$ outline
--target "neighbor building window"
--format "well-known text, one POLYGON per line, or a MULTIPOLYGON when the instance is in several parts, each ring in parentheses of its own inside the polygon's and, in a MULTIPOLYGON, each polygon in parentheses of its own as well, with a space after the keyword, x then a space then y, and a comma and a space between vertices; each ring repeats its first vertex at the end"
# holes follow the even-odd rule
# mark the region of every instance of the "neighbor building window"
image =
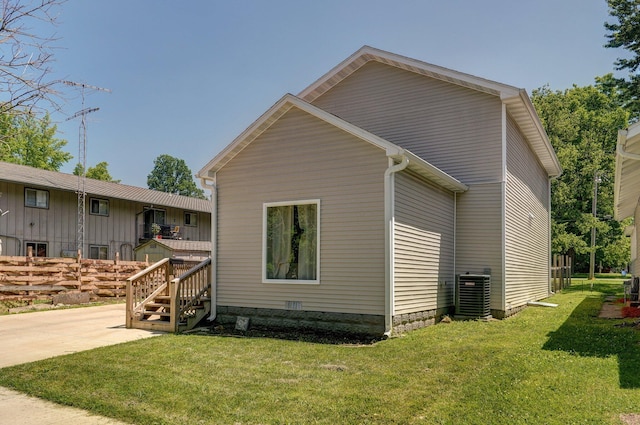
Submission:
POLYGON ((193 212, 185 212, 184 215, 184 225, 187 226, 197 226, 197 213, 193 212))
POLYGON ((28 188, 25 188, 25 206, 29 207, 42 208, 48 208, 49 204, 49 192, 45 190, 41 190, 28 188))
POLYGON ((90 259, 94 259, 107 260, 108 258, 108 246, 91 245, 89 251, 89 257, 90 259))
POLYGON ((35 257, 47 257, 47 243, 45 242, 26 242, 26 252, 28 256, 30 249, 31 251, 31 255, 35 257))
POLYGON ((319 210, 320 202, 317 200, 286 203, 272 203, 264 205, 264 218, 263 277, 265 282, 300 283, 319 283, 319 210))
POLYGON ((92 198, 90 200, 90 213, 94 215, 109 216, 109 200, 92 198))

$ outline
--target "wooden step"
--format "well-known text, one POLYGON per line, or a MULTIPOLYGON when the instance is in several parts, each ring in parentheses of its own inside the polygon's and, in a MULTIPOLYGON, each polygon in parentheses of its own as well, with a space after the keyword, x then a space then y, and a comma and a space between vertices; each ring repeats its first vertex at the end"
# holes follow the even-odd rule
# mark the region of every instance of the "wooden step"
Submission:
POLYGON ((171 305, 163 303, 150 302, 145 305, 145 308, 150 308, 154 309, 163 308, 169 309, 171 305))
POLYGON ((170 312, 162 311, 163 312, 155 311, 151 311, 145 310, 143 314, 145 316, 153 316, 168 317, 172 316, 170 312))
MULTIPOLYGON (((171 299, 172 298, 168 295, 159 295, 155 297, 154 300, 159 301, 170 301, 171 299)), ((200 300, 205 301, 210 301, 210 297, 201 297, 200 300)), ((183 297, 183 299, 191 299, 188 297, 183 297)))

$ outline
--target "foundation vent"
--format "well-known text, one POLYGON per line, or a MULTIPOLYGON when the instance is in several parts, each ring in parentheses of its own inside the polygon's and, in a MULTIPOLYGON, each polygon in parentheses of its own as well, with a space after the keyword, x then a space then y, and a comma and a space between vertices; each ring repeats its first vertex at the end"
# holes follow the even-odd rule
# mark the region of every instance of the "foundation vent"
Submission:
POLYGON ((289 310, 302 310, 302 302, 300 301, 286 301, 285 306, 286 309, 289 310))

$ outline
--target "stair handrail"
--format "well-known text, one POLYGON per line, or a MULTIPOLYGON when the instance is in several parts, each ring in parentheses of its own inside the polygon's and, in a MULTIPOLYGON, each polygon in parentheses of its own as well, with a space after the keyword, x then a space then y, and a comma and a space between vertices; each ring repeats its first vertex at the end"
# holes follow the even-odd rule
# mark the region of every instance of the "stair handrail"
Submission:
POLYGON ((143 311, 146 304, 150 302, 160 293, 165 290, 170 280, 171 269, 168 257, 157 262, 127 279, 126 290, 126 327, 131 329, 133 319, 143 311))
POLYGON ((187 312, 200 302, 205 294, 210 291, 211 273, 211 258, 207 258, 170 282, 171 307, 170 305, 171 316, 170 323, 174 332, 177 332, 179 324, 185 320, 187 312))

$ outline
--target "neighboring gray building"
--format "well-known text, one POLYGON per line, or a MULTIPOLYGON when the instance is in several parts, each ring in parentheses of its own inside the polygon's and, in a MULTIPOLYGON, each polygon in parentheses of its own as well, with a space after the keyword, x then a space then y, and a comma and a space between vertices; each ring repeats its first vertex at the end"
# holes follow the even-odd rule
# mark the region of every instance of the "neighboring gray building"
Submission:
POLYGON ((520 310, 528 302, 549 296, 550 236, 550 178, 560 175, 562 170, 526 91, 365 46, 297 95, 285 95, 197 173, 204 183, 215 188, 213 214, 216 313, 221 321, 240 314, 268 324, 278 317, 296 320, 298 324, 388 333, 429 324, 452 309, 457 274, 491 274, 490 306, 492 315, 503 318, 520 310))
POLYGON ((633 217, 633 223, 626 231, 631 240, 630 272, 636 277, 640 275, 638 263, 640 240, 640 232, 638 232, 637 225, 640 221, 640 123, 634 123, 627 129, 619 131, 617 143, 614 194, 614 219, 623 220, 629 217, 633 217))
MULTIPOLYGON (((85 179, 85 209, 83 258, 113 259, 118 252, 122 260, 134 260, 133 251, 136 246, 152 238, 151 223, 159 224, 165 237, 178 237, 184 240, 211 241, 211 201, 177 195, 116 183, 85 179)), ((78 176, 8 163, 0 162, 0 210, 10 212, 0 217, 0 238, 3 243, 2 255, 26 255, 28 247, 33 248, 33 256, 76 256, 78 236, 78 176)))

